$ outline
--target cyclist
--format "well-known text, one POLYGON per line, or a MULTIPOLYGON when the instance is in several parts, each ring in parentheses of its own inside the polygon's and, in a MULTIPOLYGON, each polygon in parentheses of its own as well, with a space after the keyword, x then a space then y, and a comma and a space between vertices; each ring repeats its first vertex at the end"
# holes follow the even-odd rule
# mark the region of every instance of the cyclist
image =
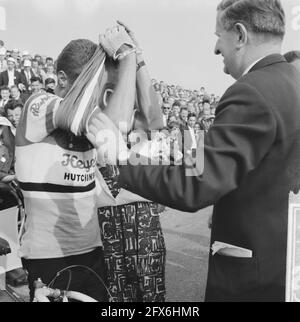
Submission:
MULTIPOLYGON (((22 238, 20 250, 24 267, 28 272, 28 277, 31 301, 34 295, 34 281, 40 278, 47 284, 55 277, 56 272, 70 265, 83 265, 92 269, 105 281, 106 275, 95 201, 95 171, 97 160, 95 150, 88 140, 82 134, 72 130, 60 127, 61 118, 67 118, 76 106, 65 106, 66 97, 71 91, 82 88, 86 83, 90 83, 90 78, 84 81, 81 76, 88 64, 101 49, 95 44, 89 40, 79 39, 71 42, 64 48, 57 61, 58 84, 55 95, 48 93, 41 93, 31 96, 25 105, 16 137, 16 173, 24 196, 27 219, 25 225, 25 232, 22 238)), ((115 122, 119 118, 126 119, 125 111, 121 109, 123 105, 133 107, 134 100, 136 64, 135 55, 128 54, 119 64, 118 81, 107 108, 103 111, 113 117, 115 114, 115 122), (127 83, 128 79, 133 79, 131 88, 127 83)), ((74 271, 70 289, 82 292, 100 301, 108 300, 105 287, 99 287, 92 275, 88 276, 85 270, 79 270, 74 271)), ((105 88, 106 67, 110 64, 108 59, 105 69, 100 78, 101 82, 96 86, 97 96, 101 97, 105 88)), ((62 274, 57 280, 55 287, 63 289, 67 287, 69 279, 69 274, 62 274)), ((125 34, 120 30, 111 35, 111 40, 126 38, 125 34)), ((128 46, 122 45, 119 49, 119 53, 128 52, 128 46)), ((81 118, 82 129, 86 126, 87 118, 81 118)), ((132 117, 128 108, 128 119, 132 117)))

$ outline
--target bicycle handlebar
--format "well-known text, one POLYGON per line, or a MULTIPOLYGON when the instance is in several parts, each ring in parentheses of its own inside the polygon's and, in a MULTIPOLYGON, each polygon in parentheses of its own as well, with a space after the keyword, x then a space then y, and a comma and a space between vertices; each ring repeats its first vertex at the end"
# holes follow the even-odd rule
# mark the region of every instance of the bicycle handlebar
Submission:
POLYGON ((45 286, 41 281, 42 280, 39 280, 35 282, 35 292, 34 301, 37 302, 50 302, 49 298, 57 299, 61 297, 61 298, 66 299, 71 299, 76 300, 82 302, 97 302, 95 299, 82 293, 74 291, 65 291, 58 289, 53 289, 45 286))

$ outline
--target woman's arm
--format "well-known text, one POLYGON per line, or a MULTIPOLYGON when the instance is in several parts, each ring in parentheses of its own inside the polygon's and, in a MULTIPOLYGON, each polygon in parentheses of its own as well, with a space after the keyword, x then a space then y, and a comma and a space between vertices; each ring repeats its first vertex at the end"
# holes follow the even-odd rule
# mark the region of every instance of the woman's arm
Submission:
POLYGON ((118 21, 118 24, 125 28, 126 32, 128 33, 136 47, 138 48, 138 52, 136 56, 137 70, 136 82, 137 96, 138 109, 135 114, 135 118, 134 129, 149 130, 155 130, 163 128, 163 119, 161 107, 159 105, 158 99, 153 87, 150 76, 143 58, 138 42, 135 37, 134 33, 131 31, 129 27, 122 22, 118 21))
POLYGON ((103 112, 111 119, 124 135, 129 132, 132 121, 134 104, 136 89, 135 90, 136 76, 136 57, 135 53, 134 53, 127 56, 119 62, 118 76, 118 80, 114 91, 112 95, 109 100, 108 105, 104 108, 103 112))
POLYGON ((137 54, 137 84, 136 86, 137 90, 138 110, 135 115, 134 129, 155 130, 164 128, 163 121, 162 111, 159 104, 157 96, 154 90, 148 70, 143 58, 142 54, 137 54))

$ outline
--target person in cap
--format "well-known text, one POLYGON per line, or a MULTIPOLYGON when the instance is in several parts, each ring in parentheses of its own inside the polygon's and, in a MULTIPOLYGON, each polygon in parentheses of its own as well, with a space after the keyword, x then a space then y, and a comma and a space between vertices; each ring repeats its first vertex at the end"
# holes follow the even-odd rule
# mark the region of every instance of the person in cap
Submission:
POLYGON ((22 53, 22 61, 29 60, 31 60, 32 57, 31 56, 29 52, 30 51, 24 50, 22 53))
POLYGON ((21 71, 22 83, 24 84, 27 93, 30 93, 31 87, 30 89, 31 82, 31 78, 35 76, 31 68, 32 65, 30 60, 26 59, 23 63, 23 68, 21 71))
POLYGON ((20 71, 20 63, 21 59, 19 49, 15 48, 11 50, 10 56, 15 59, 15 64, 16 64, 15 68, 19 71, 20 71))
POLYGON ((21 75, 16 69, 16 62, 14 58, 10 57, 7 60, 7 70, 3 71, 5 72, 0 73, 0 86, 5 86, 3 85, 10 87, 14 85, 20 86, 18 85, 22 84, 22 79, 21 75))

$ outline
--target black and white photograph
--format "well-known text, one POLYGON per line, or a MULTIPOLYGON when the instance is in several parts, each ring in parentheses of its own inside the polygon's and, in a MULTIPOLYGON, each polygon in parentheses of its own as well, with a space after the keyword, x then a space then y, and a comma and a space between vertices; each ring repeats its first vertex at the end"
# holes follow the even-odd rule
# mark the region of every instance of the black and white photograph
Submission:
POLYGON ((300 0, 0 0, 0 303, 19 302, 102 302, 97 313, 99 318, 188 317, 199 318, 203 302, 300 302, 300 0))

